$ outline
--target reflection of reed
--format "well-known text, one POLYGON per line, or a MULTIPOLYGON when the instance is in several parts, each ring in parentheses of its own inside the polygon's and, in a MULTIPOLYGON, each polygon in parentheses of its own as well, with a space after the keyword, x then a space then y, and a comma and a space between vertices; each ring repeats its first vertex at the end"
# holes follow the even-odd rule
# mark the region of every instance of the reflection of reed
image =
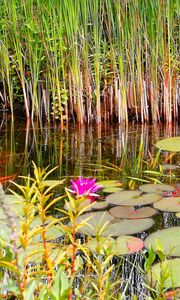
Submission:
POLYGON ((104 127, 99 126, 95 127, 91 126, 86 127, 84 126, 77 128, 76 126, 67 128, 65 126, 62 131, 57 127, 50 128, 46 126, 39 128, 27 120, 25 129, 11 123, 10 128, 7 120, 5 120, 2 126, 0 134, 0 176, 9 175, 16 173, 27 175, 29 172, 29 167, 31 160, 40 166, 60 166, 56 172, 55 176, 76 176, 80 175, 87 176, 95 176, 100 177, 103 175, 107 177, 117 177, 117 171, 112 170, 110 171, 106 170, 104 174, 100 165, 115 164, 119 169, 123 169, 125 165, 130 167, 123 171, 127 173, 136 168, 137 161, 147 159, 150 152, 153 158, 158 150, 154 147, 154 143, 161 138, 180 135, 178 126, 174 125, 162 126, 135 125, 133 124, 126 128, 122 126, 113 127, 108 125, 104 127))

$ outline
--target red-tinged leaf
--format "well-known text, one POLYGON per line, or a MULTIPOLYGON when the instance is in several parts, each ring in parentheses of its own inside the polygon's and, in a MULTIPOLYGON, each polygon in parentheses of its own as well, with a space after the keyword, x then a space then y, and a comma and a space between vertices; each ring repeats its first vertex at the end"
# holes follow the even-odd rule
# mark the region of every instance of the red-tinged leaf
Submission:
POLYGON ((165 297, 166 300, 171 300, 172 298, 172 300, 176 299, 177 296, 180 295, 180 289, 176 289, 174 290, 170 290, 166 292, 165 291, 165 295, 166 299, 165 297))
POLYGON ((10 181, 11 180, 13 180, 19 175, 16 173, 12 175, 4 176, 0 177, 0 182, 3 183, 10 181))
POLYGON ((128 249, 132 252, 137 252, 141 250, 144 246, 144 242, 141 240, 140 239, 136 240, 128 241, 127 244, 128 249))

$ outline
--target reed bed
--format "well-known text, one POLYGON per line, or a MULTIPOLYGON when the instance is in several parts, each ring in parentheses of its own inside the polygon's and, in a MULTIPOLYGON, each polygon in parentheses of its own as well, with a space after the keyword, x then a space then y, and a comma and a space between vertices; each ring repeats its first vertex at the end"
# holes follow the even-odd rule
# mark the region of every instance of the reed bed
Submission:
POLYGON ((120 0, 32 0, 1 0, 0 21, 0 87, 1 109, 10 109, 13 118, 14 111, 19 107, 28 118, 43 120, 59 119, 61 123, 72 121, 79 124, 88 123, 115 122, 128 124, 129 119, 142 123, 163 121, 169 123, 178 118, 179 64, 179 22, 180 2, 176 0, 120 0))

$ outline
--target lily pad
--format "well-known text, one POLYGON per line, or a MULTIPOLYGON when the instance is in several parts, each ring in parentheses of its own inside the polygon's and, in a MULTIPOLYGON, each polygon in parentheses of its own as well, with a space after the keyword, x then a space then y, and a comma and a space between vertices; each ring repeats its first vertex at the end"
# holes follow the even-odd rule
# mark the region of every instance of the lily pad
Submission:
POLYGON ((147 283, 152 285, 151 286, 151 287, 156 288, 156 285, 158 285, 161 277, 162 275, 162 271, 164 268, 166 273, 169 269, 169 276, 166 277, 165 281, 163 281, 163 284, 166 289, 175 288, 180 286, 180 258, 176 258, 174 259, 168 260, 164 262, 158 263, 152 266, 150 270, 148 272, 146 276, 147 283))
POLYGON ((161 200, 153 204, 154 208, 160 210, 160 211, 169 212, 180 212, 180 197, 163 197, 161 200))
POLYGON ((144 247, 144 243, 141 239, 131 236, 123 235, 119 237, 116 240, 111 237, 106 237, 101 239, 100 244, 98 243, 96 238, 93 239, 88 242, 88 246, 91 252, 95 252, 100 251, 100 254, 102 254, 106 251, 110 251, 108 252, 110 253, 117 256, 129 254, 138 252, 144 247), (97 248, 99 247, 100 249, 97 248))
POLYGON ((117 238, 115 243, 112 247, 112 254, 116 255, 117 256, 128 254, 135 253, 139 252, 144 246, 144 242, 139 238, 131 236, 123 235, 117 238))
POLYGON ((123 188, 117 187, 113 186, 115 187, 109 187, 103 188, 102 192, 103 191, 105 193, 115 193, 120 191, 124 189, 121 189, 123 188))
MULTIPOLYGON (((58 229, 58 227, 54 225, 55 226, 52 226, 46 230, 46 239, 47 241, 54 240, 58 238, 59 238, 64 235, 64 233, 60 227, 58 229)), ((34 242, 42 242, 42 238, 40 233, 39 233, 35 235, 32 240, 34 242)), ((41 226, 39 226, 39 229, 41 229, 41 226)), ((43 231, 43 228, 42 229, 43 231)))
POLYGON ((104 180, 96 183, 99 185, 100 185, 104 187, 119 187, 123 185, 124 184, 116 180, 104 180))
MULTIPOLYGON (((87 233, 85 232, 89 233, 90 231, 90 235, 94 235, 95 234, 95 230, 98 224, 101 224, 101 226, 107 222, 109 222, 113 220, 114 219, 108 212, 104 211, 99 211, 97 212, 93 212, 87 213, 78 217, 76 223, 79 224, 87 220, 86 219, 89 221, 85 222, 89 224, 81 227, 80 228, 80 232, 87 233), (91 228, 88 226, 89 225, 93 228, 91 228)), ((68 224, 71 226, 71 223, 68 224)))
POLYGON ((153 216, 154 215, 158 212, 157 211, 151 207, 143 207, 139 209, 135 210, 135 208, 134 207, 122 206, 117 206, 110 209, 109 212, 113 217, 120 218, 125 219, 123 218, 132 219, 141 219, 153 216))
POLYGON ((64 182, 64 180, 46 180, 42 182, 44 183, 43 184, 48 187, 62 185, 64 182))
POLYGON ((2 208, 0 208, 0 220, 3 220, 7 218, 7 217, 4 212, 2 208))
POLYGON ((2 238, 3 240, 9 242, 10 240, 10 236, 12 232, 12 231, 6 223, 2 221, 0 221, 0 242, 2 238))
POLYGON ((180 152, 180 137, 172 137, 170 138, 164 139, 157 142, 155 145, 157 148, 162 148, 162 150, 167 151, 176 152, 180 152))
POLYGON ((116 236, 128 234, 133 234, 141 232, 148 229, 149 228, 154 224, 153 220, 149 218, 143 219, 131 220, 121 219, 113 218, 109 213, 105 212, 95 212, 97 213, 92 213, 86 214, 78 218, 78 223, 82 222, 83 221, 89 217, 93 217, 85 223, 90 225, 91 226, 86 225, 82 227, 80 227, 79 232, 87 234, 93 236, 95 235, 97 225, 98 225, 100 221, 100 229, 107 221, 109 222, 102 233, 102 236, 116 236))
MULTIPOLYGON (((28 262, 32 262, 36 264, 41 264, 44 259, 44 251, 43 244, 39 243, 31 243, 25 250, 22 248, 20 248, 19 253, 20 257, 26 256, 26 261, 28 262)), ((54 263, 56 263, 61 260, 62 255, 64 258, 64 253, 65 253, 62 248, 58 247, 58 245, 56 244, 50 243, 46 243, 46 247, 48 251, 49 257, 54 263)))
POLYGON ((177 214, 176 212, 176 217, 179 218, 180 218, 180 212, 178 212, 177 214))
POLYGON ((165 184, 146 184, 139 186, 139 190, 146 193, 157 193, 161 194, 163 192, 170 192, 175 190, 175 187, 171 185, 165 184))
POLYGON ((180 226, 176 226, 178 227, 172 227, 167 229, 163 229, 155 232, 148 236, 145 241, 145 247, 148 248, 152 245, 153 249, 156 250, 156 242, 159 241, 162 245, 166 254, 173 256, 180 256, 180 226))
POLYGON ((155 202, 161 199, 162 197, 161 195, 154 193, 150 193, 144 194, 143 195, 141 191, 123 191, 121 192, 115 193, 107 196, 106 199, 107 202, 111 204, 121 205, 136 206, 143 205, 147 205, 155 202))
POLYGON ((103 232, 102 236, 112 236, 129 235, 139 233, 144 231, 148 229, 153 226, 154 222, 152 219, 148 218, 144 219, 129 220, 123 219, 116 219, 115 223, 111 224, 107 226, 107 230, 103 232))
MULTIPOLYGON (((81 207, 82 209, 86 207, 88 208, 86 208, 85 212, 88 212, 92 210, 104 209, 105 208, 109 205, 108 204, 106 201, 96 201, 92 203, 90 199, 86 199, 82 201, 80 205, 80 209, 81 207), (91 203, 92 204, 91 207, 88 207, 91 203)), ((65 203, 64 208, 66 211, 67 209, 67 207, 65 203)), ((70 202, 69 203, 70 205, 70 202)))
MULTIPOLYGON (((122 202, 127 201, 134 199, 135 199, 143 193, 139 191, 119 191, 121 192, 111 194, 107 196, 105 200, 109 203, 111 204, 118 205, 122 205, 122 202)), ((125 204, 128 205, 132 205, 130 204, 125 204)))
POLYGON ((87 246, 90 250, 92 252, 97 252, 102 255, 108 250, 110 253, 112 248, 112 247, 115 243, 115 239, 111 237, 101 237, 100 241, 98 242, 96 238, 95 238, 88 240, 87 246))

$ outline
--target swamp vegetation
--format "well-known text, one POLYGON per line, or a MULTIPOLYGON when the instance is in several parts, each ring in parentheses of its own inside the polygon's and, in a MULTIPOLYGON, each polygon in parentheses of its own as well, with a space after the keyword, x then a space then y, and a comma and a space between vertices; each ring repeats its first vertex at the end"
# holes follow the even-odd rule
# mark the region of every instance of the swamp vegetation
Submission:
POLYGON ((163 121, 169 123, 178 119, 179 101, 179 20, 180 4, 178 0, 148 0, 144 1, 138 0, 83 0, 79 1, 69 0, 10 0, 1 0, 0 21, 0 75, 1 85, 0 89, 1 109, 8 109, 12 115, 18 109, 29 118, 42 120, 59 119, 61 123, 71 121, 81 123, 97 123, 115 121, 119 123, 125 122, 127 125, 129 119, 139 122, 158 122, 163 121))
MULTIPOLYGON (((0 259, 1 273, 1 299, 80 299, 95 299, 99 300, 134 299, 179 299, 179 225, 179 204, 180 192, 178 184, 179 180, 179 155, 180 145, 178 137, 173 137, 160 141, 151 147, 143 143, 145 137, 151 130, 143 128, 136 134, 132 129, 132 139, 128 142, 131 132, 127 135, 123 130, 117 133, 118 138, 112 133, 107 135, 105 141, 102 135, 96 150, 99 148, 98 161, 88 161, 87 151, 82 138, 82 127, 78 136, 76 132, 72 132, 71 147, 74 147, 74 141, 79 140, 79 147, 76 154, 80 155, 79 159, 75 158, 75 168, 71 171, 76 177, 67 175, 70 170, 68 164, 63 164, 69 160, 60 155, 63 145, 59 146, 59 128, 57 132, 57 145, 53 129, 48 135, 53 133, 52 148, 59 150, 55 157, 51 157, 52 151, 50 146, 48 159, 53 158, 52 164, 59 165, 59 169, 39 168, 33 162, 33 168, 29 163, 20 169, 25 175, 18 177, 14 176, 14 183, 9 182, 13 177, 0 177, 5 189, 1 189, 0 198, 1 202, 0 219, 1 225, 0 229, 1 255, 0 259), (113 163, 105 162, 101 156, 104 150, 113 149, 116 153, 113 163), (91 174, 91 179, 77 176, 81 174, 91 174)), ((42 145, 47 143, 45 134, 32 129, 25 132, 25 145, 24 160, 31 159, 31 143, 32 137, 36 142, 34 150, 39 158, 40 166, 45 163, 42 145)), ((15 158, 9 161, 6 165, 11 172, 18 157, 16 149, 15 158)), ((10 136, 15 134, 15 144, 12 148, 12 153, 18 145, 17 131, 12 131, 10 136)), ((157 132, 154 128, 153 136, 157 141, 157 132)), ((170 134, 169 125, 165 134, 170 134)), ((178 131, 173 131, 172 135, 177 135, 178 131)), ((66 149, 68 141, 64 140, 66 149)), ((109 157, 114 157, 112 152, 109 157)), ((94 157, 93 152, 89 155, 94 157)))
POLYGON ((0 299, 20 300, 180 300, 180 187, 179 183, 180 157, 180 137, 178 124, 180 115, 179 40, 180 1, 176 0, 65 0, 0 0, 0 199, 0 299), (16 125, 21 116, 26 122, 26 126, 16 125))

